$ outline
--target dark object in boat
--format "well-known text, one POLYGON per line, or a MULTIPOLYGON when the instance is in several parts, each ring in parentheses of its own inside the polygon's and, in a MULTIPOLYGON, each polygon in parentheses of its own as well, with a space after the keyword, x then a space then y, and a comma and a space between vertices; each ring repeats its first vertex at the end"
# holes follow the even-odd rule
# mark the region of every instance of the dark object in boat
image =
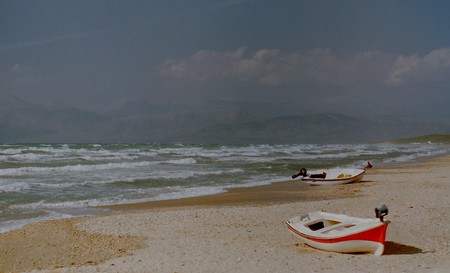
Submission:
POLYGON ((326 177, 326 173, 324 172, 321 174, 312 174, 308 176, 311 178, 318 178, 325 179, 326 177))
MULTIPOLYGON (((308 176, 307 171, 305 168, 302 168, 298 174, 292 175, 292 179, 294 179, 300 176, 304 177, 308 176)), ((312 178, 320 178, 325 179, 326 177, 326 173, 324 172, 321 174, 310 174, 309 177, 312 178)))

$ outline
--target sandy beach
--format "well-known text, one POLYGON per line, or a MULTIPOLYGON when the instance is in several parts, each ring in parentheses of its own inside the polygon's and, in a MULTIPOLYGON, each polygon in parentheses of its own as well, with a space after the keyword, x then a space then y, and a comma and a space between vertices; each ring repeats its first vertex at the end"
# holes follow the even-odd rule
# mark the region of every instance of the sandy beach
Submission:
POLYGON ((107 215, 66 219, 35 223, 0 235, 0 272, 249 272, 450 272, 450 197, 450 156, 419 163, 379 169, 369 169, 361 183, 326 187, 301 186, 299 181, 289 181, 256 187, 233 189, 223 194, 192 198, 108 207, 113 211, 107 215), (387 231, 385 253, 379 257, 368 254, 343 254, 320 251, 305 245, 286 229, 285 221, 297 215, 319 210, 367 218, 374 217, 374 208, 386 203, 391 213, 386 218, 392 221, 387 231))

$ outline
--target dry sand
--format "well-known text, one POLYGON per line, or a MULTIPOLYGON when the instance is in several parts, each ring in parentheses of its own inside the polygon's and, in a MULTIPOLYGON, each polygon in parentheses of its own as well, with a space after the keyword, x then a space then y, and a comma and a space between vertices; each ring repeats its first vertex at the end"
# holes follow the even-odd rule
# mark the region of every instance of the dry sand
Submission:
POLYGON ((111 207, 115 212, 105 216, 86 217, 37 223, 0 235, 0 272, 240 272, 450 272, 450 156, 423 163, 380 169, 370 169, 361 183, 327 187, 302 187, 298 181, 292 181, 254 188, 233 189, 229 193, 198 198, 111 207), (387 231, 385 254, 379 257, 368 254, 343 254, 320 251, 306 246, 286 229, 285 221, 297 215, 317 210, 346 214, 359 217, 374 217, 374 208, 384 203, 388 205, 390 212, 387 218, 392 221, 387 231))

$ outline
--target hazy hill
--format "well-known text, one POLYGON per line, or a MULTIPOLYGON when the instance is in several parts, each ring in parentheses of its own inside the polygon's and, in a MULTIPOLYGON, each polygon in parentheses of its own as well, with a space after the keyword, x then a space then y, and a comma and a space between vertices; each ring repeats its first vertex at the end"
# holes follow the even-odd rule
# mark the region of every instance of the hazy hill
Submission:
POLYGON ((36 142, 40 143, 61 142, 67 143, 76 142, 100 142, 105 143, 130 142, 153 143, 222 143, 226 144, 267 143, 363 143, 411 137, 429 134, 450 134, 450 128, 448 124, 401 117, 359 118, 334 114, 319 114, 299 116, 287 116, 265 119, 261 119, 249 113, 231 108, 190 110, 182 112, 175 107, 165 107, 142 103, 126 105, 117 111, 102 115, 92 112, 69 107, 36 105, 10 98, 0 100, 0 143, 36 142))
POLYGON ((6 143, 29 142, 67 142, 76 142, 89 138, 98 133, 96 125, 105 123, 109 118, 92 112, 80 110, 75 108, 66 107, 48 106, 26 103, 19 100, 9 99, 0 102, 0 138, 0 142, 6 143))
POLYGON ((225 124, 210 126, 199 131, 189 137, 183 139, 188 142, 213 143, 365 143, 409 137, 430 133, 450 133, 450 126, 441 123, 425 121, 410 118, 388 117, 364 119, 334 114, 315 114, 317 115, 298 116, 280 117, 257 122, 234 124, 225 124))
POLYGON ((449 145, 450 143, 450 134, 433 134, 431 135, 426 135, 409 138, 405 138, 393 141, 395 143, 432 143, 436 144, 449 145))

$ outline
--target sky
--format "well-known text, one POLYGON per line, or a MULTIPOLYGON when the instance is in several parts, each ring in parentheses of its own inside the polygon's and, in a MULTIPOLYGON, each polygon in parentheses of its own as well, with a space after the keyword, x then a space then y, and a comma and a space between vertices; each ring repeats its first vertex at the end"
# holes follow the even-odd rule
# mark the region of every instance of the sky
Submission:
POLYGON ((244 108, 250 105, 273 108, 274 113, 310 113, 329 112, 353 115, 420 115, 426 117, 450 117, 450 52, 450 1, 382 0, 284 0, 280 1, 264 0, 76 0, 0 0, 0 95, 16 97, 30 102, 71 106, 103 113, 116 109, 129 102, 142 101, 157 105, 179 105, 181 109, 200 109, 222 105, 231 105, 244 108))

